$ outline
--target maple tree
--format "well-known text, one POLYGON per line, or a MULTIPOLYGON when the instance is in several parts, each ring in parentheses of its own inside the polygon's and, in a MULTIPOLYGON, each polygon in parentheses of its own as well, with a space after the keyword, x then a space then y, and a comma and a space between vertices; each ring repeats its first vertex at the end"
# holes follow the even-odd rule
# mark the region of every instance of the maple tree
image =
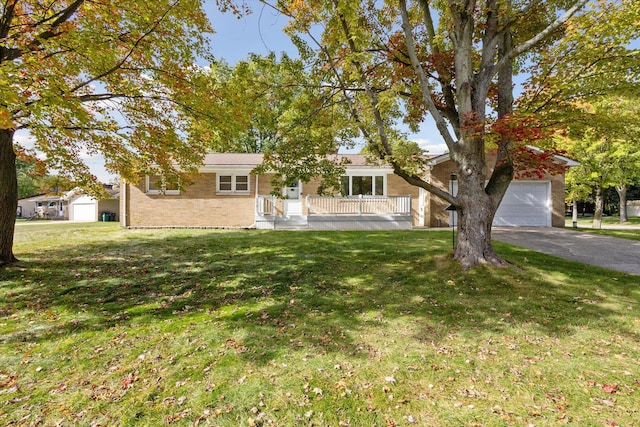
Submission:
POLYGON ((613 97, 609 96, 589 104, 583 104, 582 108, 587 118, 581 123, 574 123, 574 129, 571 135, 560 138, 560 143, 567 147, 572 157, 580 161, 580 165, 566 174, 570 200, 585 200, 594 193, 595 209, 593 223, 593 228, 601 228, 605 190, 614 186, 619 195, 620 221, 627 222, 626 205, 626 194, 630 186, 640 179, 640 127, 637 123, 637 118, 640 114, 637 98, 613 97))
POLYGON ((196 57, 207 55, 206 33, 211 31, 201 0, 160 0, 149 2, 130 0, 111 1, 59 0, 4 0, 0 7, 0 265, 16 262, 12 249, 17 200, 16 155, 30 154, 14 137, 17 131, 28 130, 36 141, 31 153, 42 153, 49 168, 74 178, 80 185, 99 191, 97 180, 79 158, 82 153, 103 153, 108 169, 129 178, 154 166, 166 173, 192 170, 205 152, 204 143, 184 137, 185 115, 198 108, 189 79, 196 57))
MULTIPOLYGON (((573 36, 578 27, 572 22, 604 12, 623 15, 631 2, 601 2, 585 9, 586 0, 521 2, 490 0, 484 2, 451 0, 444 2, 420 0, 408 4, 406 0, 380 2, 327 0, 323 1, 282 0, 270 4, 291 18, 287 30, 305 52, 315 45, 316 57, 333 74, 328 80, 339 89, 366 144, 366 151, 388 163, 397 175, 443 199, 455 207, 458 213, 458 242, 453 256, 464 268, 483 263, 499 266, 506 265, 491 246, 491 230, 493 218, 509 184, 517 172, 513 153, 533 140, 545 137, 548 132, 538 132, 528 109, 514 108, 514 75, 547 60, 541 53, 573 36), (429 114, 447 145, 458 179, 458 193, 454 195, 424 180, 417 163, 408 160, 422 157, 421 153, 395 149, 396 121, 403 120, 413 131, 418 128, 429 114), (496 151, 496 164, 487 165, 487 153, 490 148, 496 151)), ((588 54, 587 40, 574 46, 588 54)))

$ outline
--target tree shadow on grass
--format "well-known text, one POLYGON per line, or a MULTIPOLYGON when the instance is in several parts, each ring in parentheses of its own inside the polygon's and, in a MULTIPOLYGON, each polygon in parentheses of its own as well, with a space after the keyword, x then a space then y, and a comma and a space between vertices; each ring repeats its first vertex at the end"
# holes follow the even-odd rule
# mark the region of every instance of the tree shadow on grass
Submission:
MULTIPOLYGON (((31 315, 32 322, 21 321, 0 342, 39 342, 88 331, 106 330, 116 325, 133 326, 161 320, 206 316, 244 332, 243 346, 262 350, 250 356, 263 364, 279 353, 304 346, 322 352, 346 352, 369 357, 371 349, 361 345, 354 330, 367 326, 384 326, 385 320, 411 316, 423 325, 415 339, 436 342, 451 331, 474 338, 486 330, 498 332, 514 325, 529 325, 548 335, 570 334, 573 329, 620 316, 611 305, 638 305, 640 297, 631 276, 592 269, 587 277, 572 263, 497 244, 499 249, 525 268, 521 271, 481 267, 462 273, 448 255, 450 241, 448 232, 207 232, 203 231, 134 233, 125 240, 62 248, 54 253, 28 255, 21 267, 3 270, 0 285, 0 316, 8 320, 31 315)), ((631 330, 618 330, 619 334, 638 336, 631 330)))

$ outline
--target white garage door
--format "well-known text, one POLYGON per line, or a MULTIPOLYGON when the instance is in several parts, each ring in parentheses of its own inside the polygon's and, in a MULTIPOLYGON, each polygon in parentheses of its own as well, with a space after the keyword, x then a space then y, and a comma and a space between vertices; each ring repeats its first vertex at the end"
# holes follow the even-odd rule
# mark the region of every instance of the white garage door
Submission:
POLYGON ((550 186, 550 182, 512 182, 509 187, 499 208, 494 219, 493 226, 551 226, 551 207, 550 186))
POLYGON ((90 203, 88 204, 73 204, 72 206, 73 214, 72 218, 76 221, 95 221, 97 220, 95 211, 96 207, 95 203, 90 203))

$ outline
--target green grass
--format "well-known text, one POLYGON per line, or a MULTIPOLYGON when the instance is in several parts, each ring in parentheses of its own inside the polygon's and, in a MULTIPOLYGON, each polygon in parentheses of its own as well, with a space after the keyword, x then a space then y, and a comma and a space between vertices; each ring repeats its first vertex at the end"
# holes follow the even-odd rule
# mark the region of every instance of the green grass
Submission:
POLYGON ((640 293, 637 277, 585 266, 497 243, 498 252, 520 268, 498 270, 480 267, 463 274, 451 260, 449 231, 365 232, 286 232, 186 230, 122 230, 112 223, 18 225, 15 253, 23 262, 0 272, 0 425, 35 425, 390 426, 417 425, 441 426, 576 425, 584 426, 639 425, 640 293))
MULTIPOLYGON (((578 221, 578 229, 579 231, 602 235, 622 238, 634 240, 640 240, 640 217, 630 217, 628 222, 620 224, 619 217, 604 217, 602 223, 605 228, 598 229, 592 229, 592 218, 580 218, 578 221), (632 226, 635 228, 618 229, 610 228, 606 228, 608 226, 619 226, 617 225, 632 226)), ((566 227, 571 228, 573 224, 571 219, 567 219, 565 225, 566 227)))
MULTIPOLYGON (((640 226, 640 217, 628 217, 628 221, 620 224, 620 220, 619 216, 604 216, 602 219, 602 225, 621 225, 640 226)), ((591 227, 593 221, 593 217, 578 217, 578 225, 581 227, 591 227)), ((571 217, 566 217, 566 226, 572 226, 572 221, 571 217)))

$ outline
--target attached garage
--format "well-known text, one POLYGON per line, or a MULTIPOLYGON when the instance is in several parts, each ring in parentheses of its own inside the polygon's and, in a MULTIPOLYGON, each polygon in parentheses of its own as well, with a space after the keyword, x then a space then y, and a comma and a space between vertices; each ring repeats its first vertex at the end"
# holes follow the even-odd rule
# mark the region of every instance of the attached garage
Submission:
MULTIPOLYGON (((552 218, 551 183, 548 181, 513 181, 509 186, 501 204, 494 218, 493 226, 537 226, 544 227, 552 225, 552 218)), ((449 212, 450 218, 448 220, 457 222, 457 212, 449 212)), ((457 194, 457 183, 453 183, 454 194, 457 194)))
MULTIPOLYGON (((565 227, 565 185, 563 172, 566 168, 578 165, 578 163, 562 156, 553 156, 552 161, 558 165, 556 173, 547 173, 540 175, 535 171, 518 171, 510 185, 494 218, 493 226, 565 227)), ((455 172, 456 166, 447 153, 432 159, 431 168, 429 172, 431 183, 442 190, 456 194, 458 181, 455 172)), ((425 202, 425 225, 432 227, 450 227, 454 220, 458 223, 456 216, 450 211, 446 209, 449 204, 442 199, 431 194, 427 194, 425 202)), ((495 152, 491 151, 486 154, 487 164, 492 166, 495 162, 495 152)), ((487 178, 489 179, 490 168, 487 178)))
POLYGON ((552 226, 552 217, 551 184, 547 181, 514 181, 510 185, 496 214, 493 224, 495 226, 552 226))

